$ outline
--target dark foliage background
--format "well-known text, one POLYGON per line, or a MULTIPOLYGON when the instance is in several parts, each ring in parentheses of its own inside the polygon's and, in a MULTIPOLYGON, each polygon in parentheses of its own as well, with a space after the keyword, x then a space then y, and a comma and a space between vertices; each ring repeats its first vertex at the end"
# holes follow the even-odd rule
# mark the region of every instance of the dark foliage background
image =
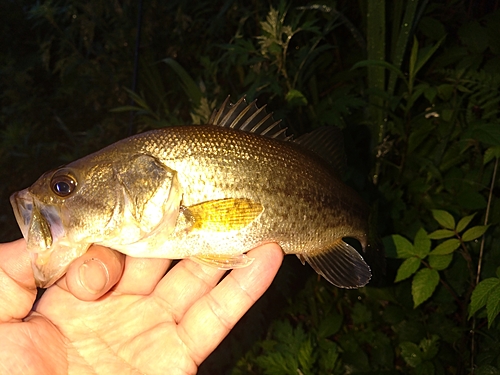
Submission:
POLYGON ((500 13, 498 2, 483 0, 378 0, 306 2, 296 1, 145 1, 142 16, 138 85, 134 93, 132 87, 139 1, 125 0, 54 0, 48 1, 4 0, 0 7, 0 101, 0 240, 7 241, 20 237, 8 199, 11 193, 29 185, 43 172, 87 154, 128 135, 156 127, 206 122, 212 110, 230 94, 235 100, 244 94, 273 110, 296 135, 316 127, 337 125, 343 129, 349 166, 345 179, 373 206, 372 221, 387 248, 387 273, 377 272, 371 285, 358 291, 346 291, 333 288, 292 257, 288 257, 273 286, 200 369, 200 374, 495 374, 500 373, 500 277, 498 161, 500 154, 499 94, 500 74, 500 13))

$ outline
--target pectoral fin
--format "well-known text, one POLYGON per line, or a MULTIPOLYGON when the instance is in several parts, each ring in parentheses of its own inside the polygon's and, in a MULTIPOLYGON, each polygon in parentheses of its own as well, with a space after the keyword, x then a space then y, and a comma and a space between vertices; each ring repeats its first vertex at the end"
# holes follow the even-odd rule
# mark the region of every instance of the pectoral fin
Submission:
POLYGON ((251 258, 244 254, 232 256, 218 255, 200 255, 190 258, 193 260, 201 264, 207 265, 221 269, 226 270, 237 268, 241 268, 245 267, 249 265, 253 262, 254 258, 251 258))
POLYGON ((224 232, 234 230, 239 230, 251 224, 262 212, 264 208, 261 204, 245 198, 229 198, 219 200, 209 201, 194 205, 187 208, 188 214, 192 215, 194 222, 191 229, 219 232, 224 232))
POLYGON ((330 250, 312 255, 303 254, 299 254, 299 259, 307 261, 315 271, 335 286, 349 289, 362 287, 367 284, 371 277, 371 272, 370 268, 359 253, 350 245, 339 239, 330 250))

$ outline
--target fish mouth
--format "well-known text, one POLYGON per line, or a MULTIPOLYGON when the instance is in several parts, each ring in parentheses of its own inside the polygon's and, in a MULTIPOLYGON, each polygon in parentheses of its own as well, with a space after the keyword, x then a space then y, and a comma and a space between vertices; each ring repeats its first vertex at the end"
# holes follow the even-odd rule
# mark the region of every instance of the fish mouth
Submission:
POLYGON ((11 195, 10 200, 14 213, 16 220, 24 238, 27 239, 28 235, 28 231, 30 224, 32 216, 33 208, 33 200, 27 188, 11 195))
POLYGON ((25 189, 13 194, 10 198, 16 220, 26 241, 36 284, 39 288, 47 288, 57 281, 61 277, 65 274, 67 269, 72 261, 85 253, 89 245, 75 245, 68 241, 61 217, 60 211, 56 206, 43 204, 34 197, 29 191, 29 189, 25 189))

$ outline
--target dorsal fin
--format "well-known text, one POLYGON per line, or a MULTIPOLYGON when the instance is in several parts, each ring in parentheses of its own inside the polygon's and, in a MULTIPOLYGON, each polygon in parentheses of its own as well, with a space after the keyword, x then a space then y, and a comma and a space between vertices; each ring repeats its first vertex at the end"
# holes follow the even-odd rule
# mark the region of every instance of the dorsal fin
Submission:
POLYGON ((343 135, 340 129, 335 126, 325 126, 314 130, 297 138, 294 142, 315 153, 326 161, 331 164, 335 171, 341 175, 346 171, 346 158, 344 148, 343 135))
POLYGON ((219 126, 236 129, 261 135, 271 138, 287 141, 293 137, 285 135, 287 128, 281 128, 281 120, 275 122, 272 117, 272 113, 267 114, 265 106, 258 108, 255 101, 247 104, 244 96, 234 104, 231 105, 229 96, 224 102, 220 109, 214 111, 210 117, 209 124, 219 126))

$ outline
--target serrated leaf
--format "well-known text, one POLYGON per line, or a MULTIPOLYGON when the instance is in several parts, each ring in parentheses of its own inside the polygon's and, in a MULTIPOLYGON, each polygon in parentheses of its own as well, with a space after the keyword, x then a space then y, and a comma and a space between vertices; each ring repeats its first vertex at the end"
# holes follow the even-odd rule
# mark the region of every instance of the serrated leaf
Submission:
POLYGON ((438 343, 439 341, 439 336, 435 334, 429 339, 425 339, 427 338, 422 339, 419 346, 422 351, 423 355, 423 359, 430 360, 434 358, 437 355, 439 347, 438 343))
POLYGON ((447 229, 439 229, 429 234, 428 237, 431 239, 441 239, 453 237, 455 234, 455 232, 451 230, 447 229))
POLYGON ((422 259, 426 257, 429 254, 431 246, 431 241, 428 236, 427 232, 422 228, 420 228, 417 232, 417 233, 414 240, 414 246, 413 246, 415 254, 422 259))
POLYGON ((414 343, 412 342, 403 342, 400 344, 401 350, 401 355, 407 364, 412 367, 416 367, 418 365, 422 362, 422 354, 419 347, 414 343))
POLYGON ((471 296, 471 301, 469 307, 469 319, 480 309, 486 305, 489 296, 492 290, 500 284, 500 278, 489 278, 480 282, 476 287, 473 292, 471 296))
POLYGON ((474 214, 467 216, 461 219, 457 225, 456 230, 459 233, 465 229, 476 214, 475 212, 474 214))
POLYGON ((413 256, 414 255, 414 251, 412 243, 404 237, 399 235, 394 235, 393 234, 392 239, 396 248, 398 258, 408 258, 413 256))
POLYGON ((453 216, 449 213, 447 211, 441 210, 432 210, 432 212, 433 216, 438 223, 444 228, 454 230, 455 228, 455 220, 453 216))
POLYGON ((460 247, 460 241, 457 239, 450 239, 448 240, 443 242, 434 248, 430 253, 432 255, 443 255, 450 254, 460 247))
POLYGON ((500 285, 498 285, 492 289, 489 295, 486 305, 486 309, 488 321, 488 328, 490 328, 493 322, 496 317, 500 312, 500 285))
POLYGON ((400 266, 397 272, 397 275, 394 282, 398 282, 403 280, 409 277, 417 271, 420 265, 420 259, 416 257, 410 257, 405 260, 400 266))
POLYGON ((487 225, 485 226, 476 226, 469 229, 463 234, 462 239, 465 242, 471 241, 476 239, 480 237, 485 233, 489 226, 487 225))
POLYGON ((301 346, 298 353, 298 359, 299 365, 302 370, 303 371, 307 373, 311 371, 314 363, 315 357, 315 355, 313 355, 313 348, 310 339, 305 341, 304 341, 301 346))
POLYGON ((428 299, 432 295, 436 288, 439 282, 439 272, 433 269, 425 268, 417 272, 413 279, 412 284, 412 292, 414 304, 415 308, 428 299))
POLYGON ((439 271, 447 268, 451 262, 453 258, 453 254, 448 254, 446 255, 429 255, 428 259, 429 263, 429 265, 431 268, 439 271))
POLYGON ((319 358, 320 368, 323 372, 321 373, 333 373, 333 369, 334 369, 339 357, 338 348, 337 344, 329 340, 321 340, 317 343, 321 349, 322 353, 319 358))

